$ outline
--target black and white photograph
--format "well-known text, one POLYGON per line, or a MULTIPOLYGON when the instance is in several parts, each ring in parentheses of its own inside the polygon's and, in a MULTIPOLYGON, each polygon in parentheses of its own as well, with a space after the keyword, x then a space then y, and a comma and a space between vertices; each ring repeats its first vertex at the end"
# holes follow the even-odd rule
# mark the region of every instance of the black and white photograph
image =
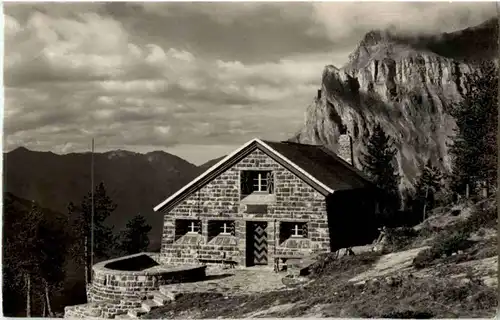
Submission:
POLYGON ((400 319, 462 318, 494 318, 498 312, 498 174, 500 41, 499 2, 322 1, 272 2, 251 1, 21 2, 3 2, 2 201, 2 313, 4 317, 91 319, 383 318, 400 319))

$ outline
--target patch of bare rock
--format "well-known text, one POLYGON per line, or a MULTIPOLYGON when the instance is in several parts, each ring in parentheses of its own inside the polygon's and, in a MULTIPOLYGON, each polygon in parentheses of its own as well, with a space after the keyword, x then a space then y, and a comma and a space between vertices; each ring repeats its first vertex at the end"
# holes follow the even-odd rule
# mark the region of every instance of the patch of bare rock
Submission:
POLYGON ((419 248, 398 252, 387 254, 381 257, 375 264, 371 269, 362 273, 357 275, 349 280, 350 282, 357 283, 371 279, 376 278, 400 271, 410 271, 412 267, 413 260, 419 252, 428 248, 429 247, 425 246, 419 248))

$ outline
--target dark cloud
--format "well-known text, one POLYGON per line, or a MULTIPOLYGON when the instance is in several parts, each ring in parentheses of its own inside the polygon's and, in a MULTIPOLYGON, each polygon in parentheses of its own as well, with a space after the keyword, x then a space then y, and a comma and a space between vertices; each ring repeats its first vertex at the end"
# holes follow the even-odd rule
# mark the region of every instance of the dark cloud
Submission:
POLYGON ((121 5, 110 4, 112 8, 120 7, 119 13, 114 9, 110 10, 115 14, 125 23, 136 29, 140 38, 151 39, 164 37, 173 46, 188 50, 196 54, 200 54, 209 59, 238 60, 244 63, 253 63, 265 61, 276 61, 288 54, 323 52, 332 50, 332 43, 324 33, 311 31, 320 29, 315 22, 310 19, 313 9, 308 3, 283 4, 275 3, 174 3, 158 3, 148 2, 141 4, 127 3, 128 10, 121 5), (138 21, 133 17, 139 11, 148 18, 138 21))
POLYGON ((314 10, 314 20, 319 24, 323 25, 324 31, 332 41, 341 42, 354 36, 358 37, 370 30, 391 28, 399 31, 415 33, 434 33, 449 32, 480 23, 489 18, 496 15, 495 2, 372 2, 368 3, 356 2, 344 2, 340 3, 326 2, 318 2, 313 4, 314 10))

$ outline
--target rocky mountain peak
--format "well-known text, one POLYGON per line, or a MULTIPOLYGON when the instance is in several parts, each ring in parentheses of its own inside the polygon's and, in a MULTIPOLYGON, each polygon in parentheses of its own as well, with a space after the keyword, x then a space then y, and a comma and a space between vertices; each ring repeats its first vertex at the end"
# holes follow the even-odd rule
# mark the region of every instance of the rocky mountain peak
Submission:
POLYGON ((366 33, 364 37, 361 41, 359 45, 360 46, 364 46, 366 47, 376 45, 384 42, 388 42, 391 41, 391 33, 387 30, 372 30, 367 33, 366 33))
POLYGON ((394 146, 398 149, 397 166, 402 177, 401 189, 412 189, 421 167, 428 160, 445 171, 449 171, 451 166, 448 150, 448 146, 454 134, 455 122, 448 112, 451 106, 462 99, 464 88, 465 75, 476 68, 474 61, 489 58, 481 48, 496 48, 496 21, 489 21, 476 27, 442 35, 405 36, 387 31, 371 31, 365 35, 349 58, 349 62, 341 68, 329 65, 324 68, 322 77, 321 94, 316 97, 308 108, 304 126, 292 141, 307 143, 323 144, 336 153, 339 149, 339 140, 342 134, 348 133, 353 140, 354 164, 359 167, 367 139, 376 124, 381 124, 384 129, 394 140, 394 146), (472 39, 476 39, 477 48, 471 51, 465 44, 472 39), (449 46, 456 51, 450 53, 449 46))

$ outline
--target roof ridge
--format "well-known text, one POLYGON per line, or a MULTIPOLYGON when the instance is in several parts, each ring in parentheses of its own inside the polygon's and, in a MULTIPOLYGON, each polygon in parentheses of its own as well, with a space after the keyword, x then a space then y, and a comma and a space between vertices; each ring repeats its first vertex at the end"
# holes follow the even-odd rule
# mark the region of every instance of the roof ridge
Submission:
POLYGON ((373 184, 373 182, 367 176, 363 171, 355 167, 354 164, 351 164, 335 153, 324 146, 319 146, 321 150, 334 158, 340 163, 352 172, 357 174, 371 184, 373 184))
POLYGON ((302 145, 313 146, 322 146, 322 144, 306 143, 302 143, 290 141, 291 142, 287 142, 287 143, 292 144, 302 145))
POLYGON ((289 144, 293 144, 306 146, 319 147, 324 146, 321 144, 319 144, 305 143, 289 142, 289 144))
MULTIPOLYGON (((364 180, 370 184, 374 184, 371 180, 364 172, 348 162, 341 157, 337 154, 329 149, 323 144, 308 144, 295 142, 291 141, 275 142, 271 141, 266 141, 272 143, 282 143, 290 145, 314 147, 322 151, 353 173, 359 176, 364 180)), ((262 142, 267 142, 262 140, 262 142)))
POLYGON ((319 147, 324 146, 321 144, 303 143, 302 143, 291 141, 286 141, 288 140, 282 141, 275 141, 265 140, 261 140, 261 141, 274 143, 278 143, 291 144, 298 145, 319 147))

